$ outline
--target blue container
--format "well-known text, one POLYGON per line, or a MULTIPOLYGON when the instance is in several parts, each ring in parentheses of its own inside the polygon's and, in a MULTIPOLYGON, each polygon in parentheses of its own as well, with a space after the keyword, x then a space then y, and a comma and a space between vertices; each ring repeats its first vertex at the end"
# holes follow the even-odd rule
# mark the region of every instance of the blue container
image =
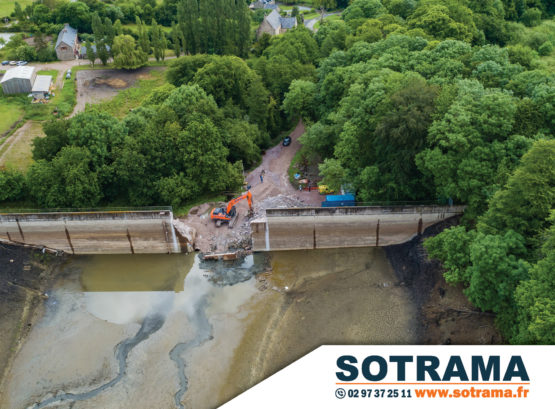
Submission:
POLYGON ((355 206, 355 196, 352 194, 346 194, 344 195, 326 195, 326 201, 322 201, 322 207, 340 207, 355 206))

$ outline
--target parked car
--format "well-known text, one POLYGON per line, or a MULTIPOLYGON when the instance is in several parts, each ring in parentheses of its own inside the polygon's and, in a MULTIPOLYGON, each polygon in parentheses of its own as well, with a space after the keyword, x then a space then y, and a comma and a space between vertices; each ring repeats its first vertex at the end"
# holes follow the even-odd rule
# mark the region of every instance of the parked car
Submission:
POLYGON ((10 60, 9 65, 13 66, 17 65, 17 61, 11 61, 10 60))
POLYGON ((2 61, 1 65, 2 63, 3 67, 4 65, 8 65, 9 63, 9 61, 2 61))
POLYGON ((18 61, 17 64, 19 66, 23 66, 29 63, 26 61, 18 61))
POLYGON ((291 143, 291 138, 292 137, 288 136, 286 137, 285 137, 282 144, 284 145, 282 146, 289 146, 291 143))
POLYGON ((64 78, 69 79, 71 78, 71 71, 68 70, 67 74, 66 72, 66 77, 64 78))

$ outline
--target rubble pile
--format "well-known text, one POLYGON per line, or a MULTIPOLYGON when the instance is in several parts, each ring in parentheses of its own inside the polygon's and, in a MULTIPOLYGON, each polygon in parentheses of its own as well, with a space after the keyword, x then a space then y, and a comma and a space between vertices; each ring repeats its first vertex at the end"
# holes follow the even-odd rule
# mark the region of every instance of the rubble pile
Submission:
POLYGON ((254 209, 254 215, 253 219, 260 218, 265 216, 266 209, 273 208, 289 208, 308 207, 308 205, 296 198, 291 196, 287 196, 280 193, 279 195, 267 198, 255 204, 254 209))
POLYGON ((228 249, 239 249, 250 250, 252 243, 250 235, 250 222, 255 219, 265 217, 266 209, 273 208, 284 208, 307 207, 308 205, 293 197, 280 194, 280 195, 269 197, 253 205, 253 216, 249 218, 244 218, 242 223, 235 226, 230 232, 230 237, 227 238, 226 245, 228 249))

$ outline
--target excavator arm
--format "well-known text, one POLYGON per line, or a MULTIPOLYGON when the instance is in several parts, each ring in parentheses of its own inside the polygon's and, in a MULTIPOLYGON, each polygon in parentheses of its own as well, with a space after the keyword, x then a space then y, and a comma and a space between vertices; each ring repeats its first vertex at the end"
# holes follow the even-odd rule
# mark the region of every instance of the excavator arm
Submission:
POLYGON ((252 203, 252 193, 248 191, 240 196, 229 201, 226 208, 214 208, 211 212, 211 219, 216 222, 216 226, 220 226, 224 222, 229 222, 229 227, 232 228, 237 219, 236 217, 236 212, 234 207, 240 200, 247 199, 249 207, 249 211, 251 214, 253 210, 252 203))
POLYGON ((240 196, 229 201, 227 205, 226 212, 227 213, 229 214, 234 205, 238 203, 240 201, 246 198, 248 202, 249 206, 249 210, 253 211, 252 210, 252 193, 248 190, 246 193, 240 196))

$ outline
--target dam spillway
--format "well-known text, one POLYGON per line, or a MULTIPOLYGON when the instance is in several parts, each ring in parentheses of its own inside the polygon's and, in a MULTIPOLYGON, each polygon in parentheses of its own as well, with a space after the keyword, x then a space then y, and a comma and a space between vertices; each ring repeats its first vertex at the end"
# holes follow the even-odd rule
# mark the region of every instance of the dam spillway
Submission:
POLYGON ((451 217, 464 213, 465 206, 429 206, 383 206, 361 207, 307 208, 266 209, 266 216, 252 221, 251 226, 253 251, 268 251, 359 247, 378 247, 403 243, 422 233, 427 227, 451 217))
POLYGON ((0 241, 46 248, 71 254, 132 254, 179 253, 184 245, 183 238, 177 235, 172 224, 173 216, 171 207, 142 210, 102 211, 64 211, 0 213, 0 241))

